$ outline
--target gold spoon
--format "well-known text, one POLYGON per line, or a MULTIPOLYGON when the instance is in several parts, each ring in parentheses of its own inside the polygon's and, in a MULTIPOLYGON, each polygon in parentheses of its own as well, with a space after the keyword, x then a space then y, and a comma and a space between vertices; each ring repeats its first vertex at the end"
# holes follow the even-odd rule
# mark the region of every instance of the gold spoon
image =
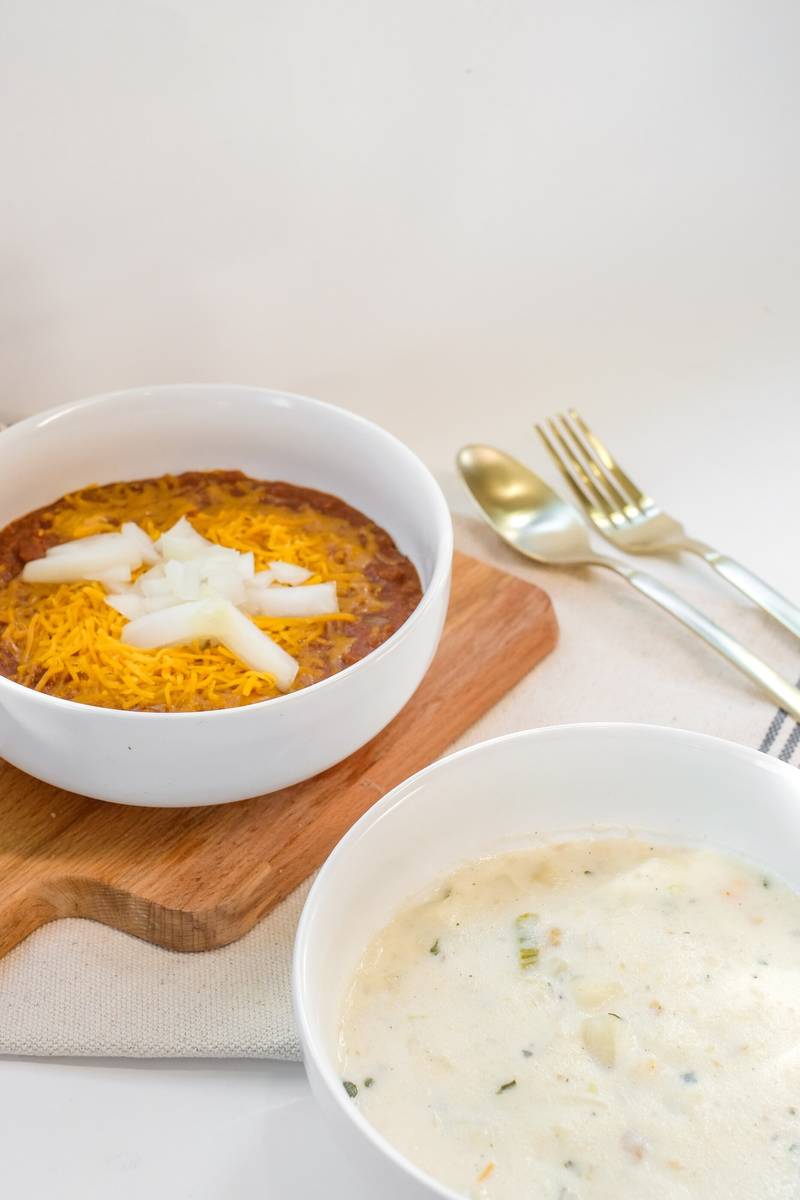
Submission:
POLYGON ((564 501, 538 476, 512 457, 491 446, 478 444, 462 447, 457 456, 457 465, 465 482, 489 523, 502 539, 521 554, 545 565, 605 567, 622 576, 634 587, 680 621, 757 684, 795 720, 800 721, 800 690, 784 678, 699 611, 650 575, 630 567, 623 561, 593 551, 587 531, 577 511, 564 501))

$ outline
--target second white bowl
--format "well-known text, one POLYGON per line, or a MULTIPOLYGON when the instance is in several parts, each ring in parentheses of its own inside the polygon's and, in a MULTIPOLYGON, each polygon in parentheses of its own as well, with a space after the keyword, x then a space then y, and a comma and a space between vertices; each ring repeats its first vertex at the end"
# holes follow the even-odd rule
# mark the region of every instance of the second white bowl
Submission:
POLYGON ((337 846, 320 873, 307 899, 296 941, 294 973, 295 1007, 306 1067, 313 1090, 369 1188, 364 1194, 411 1200, 458 1200, 455 1193, 419 1171, 370 1125, 344 1091, 336 1066, 338 1024, 344 992, 368 943, 404 903, 463 863, 495 852, 528 847, 548 837, 615 830, 660 836, 681 844, 704 845, 757 861, 800 891, 800 772, 752 750, 692 733, 640 725, 574 725, 524 732, 484 743, 444 759, 406 781, 373 806, 337 846))

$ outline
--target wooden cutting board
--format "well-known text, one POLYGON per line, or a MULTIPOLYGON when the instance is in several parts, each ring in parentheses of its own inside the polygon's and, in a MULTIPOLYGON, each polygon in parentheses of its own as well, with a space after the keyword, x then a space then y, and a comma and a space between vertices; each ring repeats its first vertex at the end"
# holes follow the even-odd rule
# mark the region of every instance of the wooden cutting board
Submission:
POLYGON ((107 804, 50 787, 0 760, 0 956, 42 924, 63 917, 88 917, 169 949, 187 951, 211 950, 238 939, 322 863, 336 842, 370 805, 409 775, 433 761, 555 646, 558 626, 549 597, 537 587, 463 555, 456 555, 450 608, 440 647, 426 678, 405 709, 380 735, 350 758, 316 778, 270 795, 230 805, 190 809, 147 809, 107 804))

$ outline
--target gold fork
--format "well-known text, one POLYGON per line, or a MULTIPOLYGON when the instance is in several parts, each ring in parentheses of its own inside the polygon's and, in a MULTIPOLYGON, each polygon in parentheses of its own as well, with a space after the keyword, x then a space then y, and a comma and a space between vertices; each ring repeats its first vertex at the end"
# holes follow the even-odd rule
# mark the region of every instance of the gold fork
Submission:
POLYGON ((545 447, 589 519, 608 540, 625 551, 635 554, 655 554, 688 551, 701 557, 729 582, 800 639, 800 609, 739 563, 702 542, 688 536, 680 522, 667 514, 625 472, 602 442, 575 410, 571 409, 568 414, 547 419, 547 429, 541 423, 534 426, 545 447))

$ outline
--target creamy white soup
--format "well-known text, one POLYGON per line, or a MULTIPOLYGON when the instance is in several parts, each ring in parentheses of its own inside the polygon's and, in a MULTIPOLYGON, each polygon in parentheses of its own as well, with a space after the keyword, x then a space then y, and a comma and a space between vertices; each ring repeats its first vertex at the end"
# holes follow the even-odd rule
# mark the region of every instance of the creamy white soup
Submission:
POLYGON ((800 1197, 800 897, 775 878, 717 853, 616 839, 575 841, 478 861, 459 870, 427 897, 402 910, 367 950, 347 996, 340 1029, 340 1072, 349 1097, 381 1133, 419 1167, 464 1196, 508 1200, 794 1200, 800 1197))

